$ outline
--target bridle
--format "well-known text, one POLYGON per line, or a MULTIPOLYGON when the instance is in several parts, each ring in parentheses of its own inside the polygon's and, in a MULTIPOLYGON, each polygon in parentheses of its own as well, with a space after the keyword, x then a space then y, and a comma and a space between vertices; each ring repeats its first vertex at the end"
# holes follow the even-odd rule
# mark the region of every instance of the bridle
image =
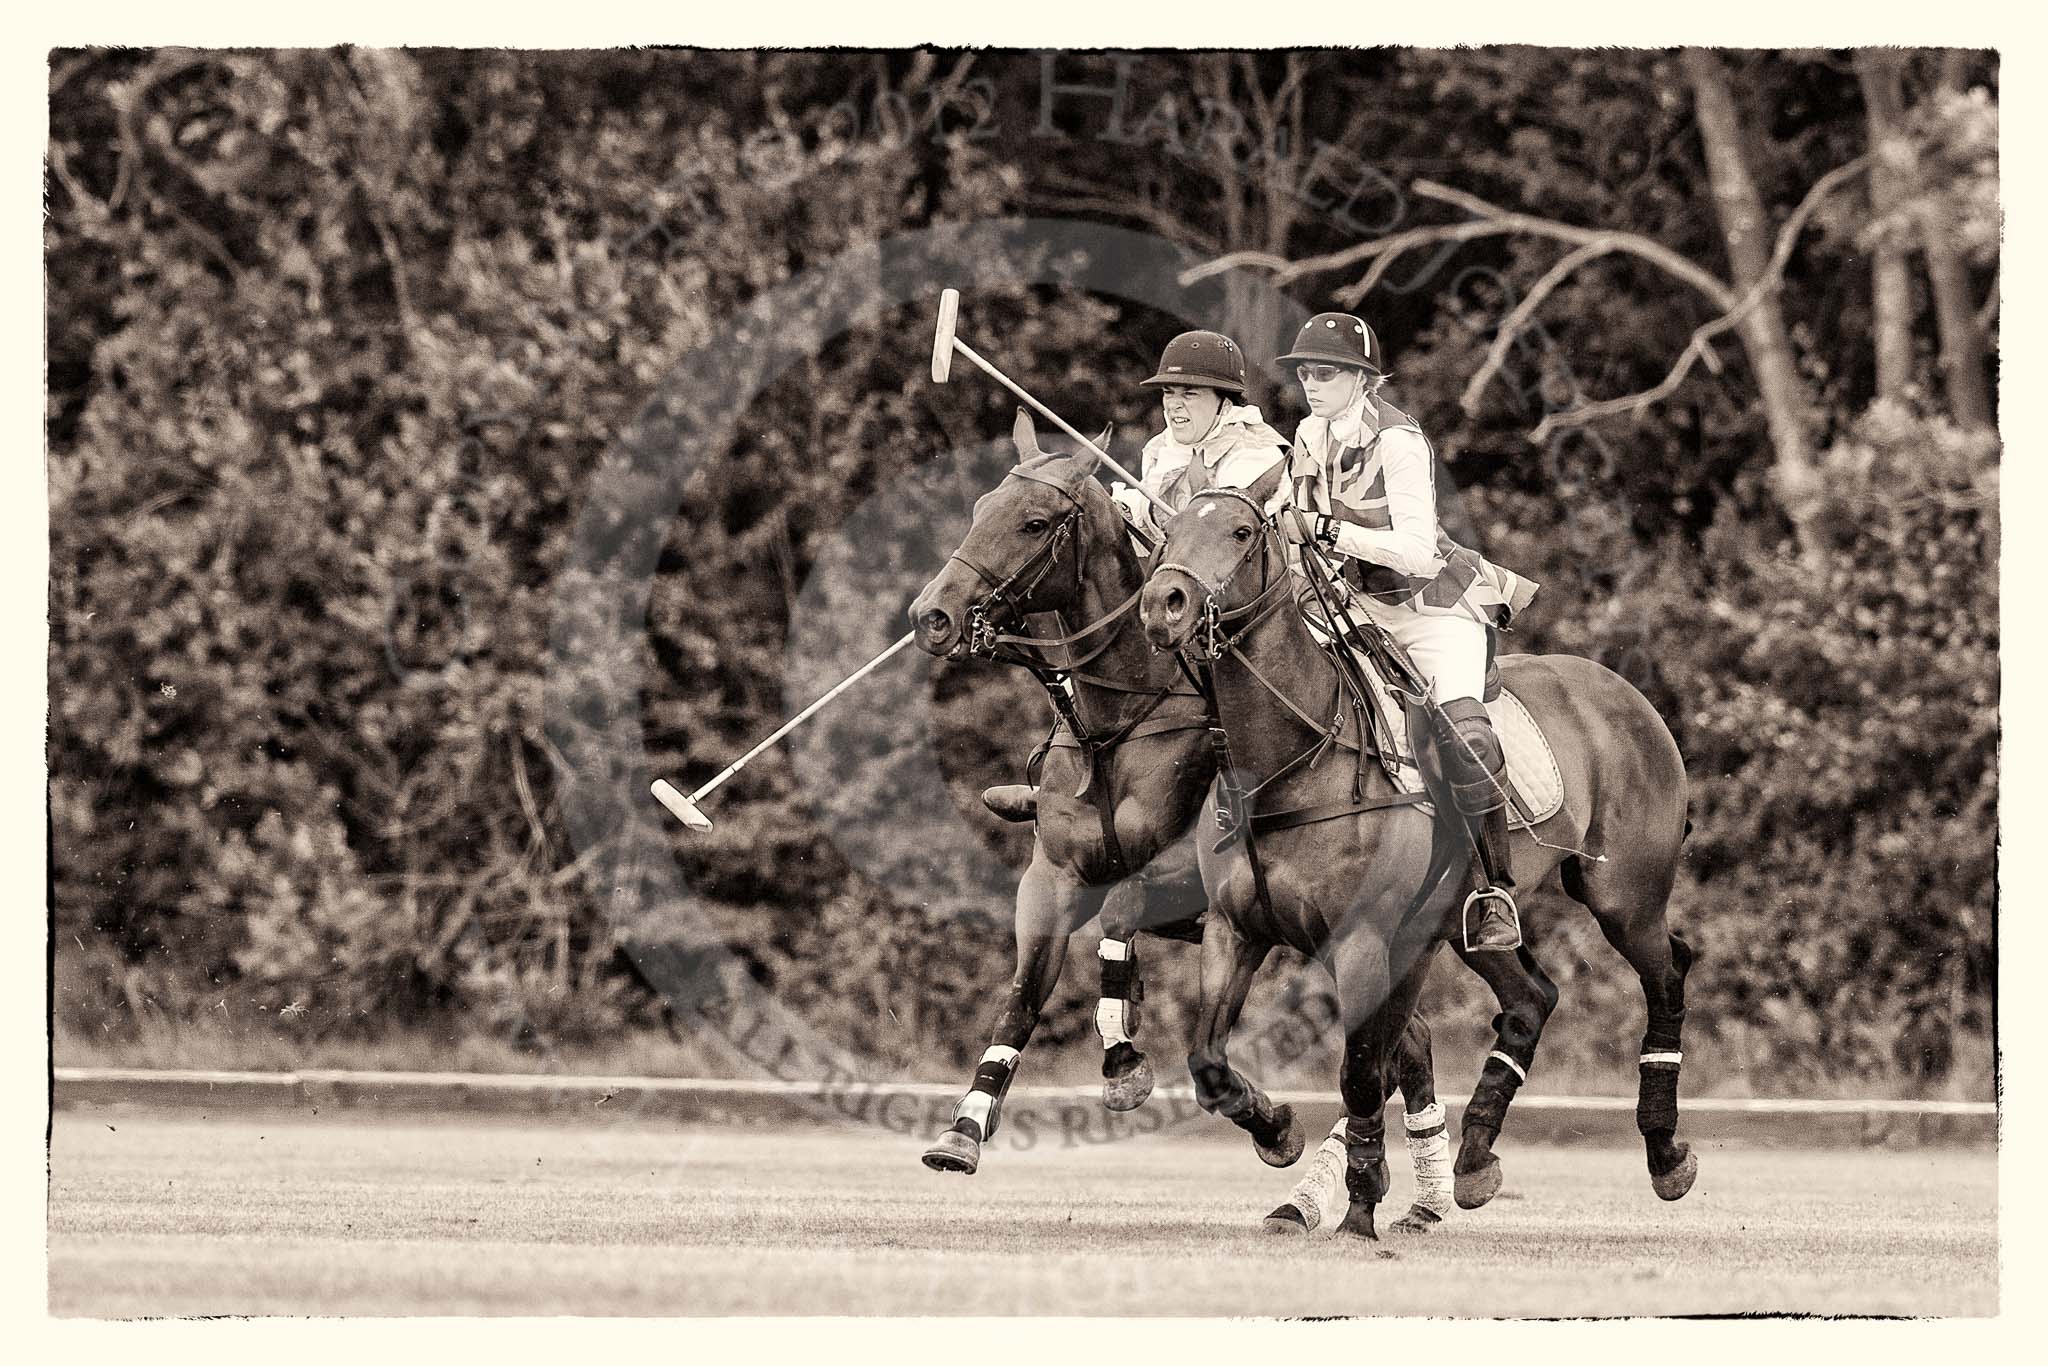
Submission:
MULTIPOLYGON (((1257 529, 1235 562, 1213 582, 1184 563, 1164 559, 1153 574, 1174 570, 1190 578, 1202 591, 1198 685, 1208 702, 1220 772, 1233 773, 1214 684, 1213 665, 1231 657, 1302 723, 1313 737, 1307 746, 1248 791, 1229 783, 1225 795, 1230 811, 1218 811, 1219 823, 1229 834, 1242 825, 1262 901, 1266 896, 1254 834, 1423 800, 1419 793, 1369 799, 1364 792, 1366 766, 1392 750, 1388 741, 1376 739, 1363 681, 1346 677, 1351 661, 1328 658, 1335 677, 1330 720, 1319 720, 1267 676, 1243 648, 1248 636, 1283 605, 1296 601, 1290 572, 1273 579, 1269 541, 1278 528, 1277 514, 1269 515, 1257 499, 1238 489, 1212 487, 1189 501, 1234 499, 1252 509, 1257 529), (1351 801, 1265 814, 1253 814, 1258 794, 1305 765, 1311 767, 1334 747, 1354 751, 1358 759, 1351 801), (1261 563, 1259 591, 1249 602, 1234 608, 1221 607, 1221 598, 1255 555, 1261 563), (1356 740, 1345 738, 1347 714, 1356 720, 1356 740)), ((1305 594, 1323 602, 1324 589, 1315 573, 1308 573, 1305 594)))
POLYGON ((1247 540, 1244 551, 1214 583, 1189 566, 1177 561, 1163 561, 1153 569, 1153 575, 1174 570, 1194 581, 1204 594, 1200 603, 1202 649, 1195 656, 1207 664, 1238 652, 1238 643, 1287 599, 1290 582, 1284 572, 1276 582, 1271 576, 1271 557, 1265 553, 1271 533, 1278 524, 1250 494, 1234 488, 1216 487, 1198 492, 1189 501, 1189 506, 1202 499, 1229 499, 1242 503, 1252 511, 1256 533, 1247 540), (1226 610, 1219 605, 1224 593, 1255 555, 1260 559, 1260 587, 1253 600, 1239 607, 1226 610), (1225 635, 1227 628, 1238 628, 1225 635))
POLYGON ((1079 497, 1064 484, 1017 468, 1010 475, 1056 489, 1070 504, 1069 510, 1050 526, 1039 545, 1008 575, 1001 575, 956 550, 949 558, 973 572, 989 590, 968 606, 966 631, 969 653, 1000 660, 999 618, 990 611, 998 606, 1006 619, 1020 623, 1025 615, 1022 603, 1035 593, 1059 561, 1062 550, 1071 541, 1076 544, 1075 567, 1076 589, 1085 579, 1086 541, 1075 534, 1087 510, 1079 497))

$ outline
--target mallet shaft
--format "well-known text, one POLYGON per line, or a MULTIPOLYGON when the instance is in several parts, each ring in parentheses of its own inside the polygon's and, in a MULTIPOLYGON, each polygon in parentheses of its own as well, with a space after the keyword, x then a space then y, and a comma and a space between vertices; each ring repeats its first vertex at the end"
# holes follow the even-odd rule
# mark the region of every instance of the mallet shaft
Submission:
POLYGON ((952 343, 956 350, 1016 395, 1033 409, 1049 420, 1065 434, 1096 454, 1102 464, 1142 494, 1167 517, 1175 516, 1175 510, 1163 500, 1145 489, 1138 477, 1130 473, 1092 442, 955 336, 952 343))
POLYGON ((840 682, 690 795, 690 802, 699 802, 740 771, 747 763, 770 747, 912 641, 916 636, 914 631, 906 634, 840 682))

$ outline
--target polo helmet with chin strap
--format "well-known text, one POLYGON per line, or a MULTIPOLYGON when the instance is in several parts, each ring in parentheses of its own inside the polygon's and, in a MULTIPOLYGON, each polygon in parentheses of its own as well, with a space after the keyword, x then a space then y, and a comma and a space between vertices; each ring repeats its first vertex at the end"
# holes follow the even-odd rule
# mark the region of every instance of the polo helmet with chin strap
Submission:
POLYGON ((1276 364, 1328 362, 1361 369, 1375 377, 1385 377, 1383 354, 1375 333, 1361 319, 1349 314, 1329 312, 1316 315, 1303 324, 1290 351, 1276 359, 1276 364))
POLYGON ((1247 387, 1246 363, 1241 348, 1227 336, 1213 331, 1199 330, 1182 333, 1172 339, 1163 350, 1156 375, 1141 382, 1150 388, 1177 385, 1206 387, 1241 396, 1247 387))

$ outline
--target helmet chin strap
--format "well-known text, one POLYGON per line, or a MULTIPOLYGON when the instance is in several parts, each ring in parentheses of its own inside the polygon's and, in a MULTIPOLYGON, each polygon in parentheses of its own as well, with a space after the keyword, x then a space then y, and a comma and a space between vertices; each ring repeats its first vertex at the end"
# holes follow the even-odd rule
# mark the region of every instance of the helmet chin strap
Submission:
POLYGON ((1351 369, 1346 372, 1353 380, 1353 393, 1343 406, 1342 413, 1350 413, 1359 409, 1369 392, 1369 382, 1365 372, 1361 370, 1351 369))

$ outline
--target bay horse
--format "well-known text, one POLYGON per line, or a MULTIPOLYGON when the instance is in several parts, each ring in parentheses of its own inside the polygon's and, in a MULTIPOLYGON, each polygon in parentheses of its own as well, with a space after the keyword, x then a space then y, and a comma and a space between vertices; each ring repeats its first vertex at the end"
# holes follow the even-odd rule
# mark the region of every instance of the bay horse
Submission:
MULTIPOLYGON (((1444 875, 1470 866, 1470 846, 1403 795, 1376 762, 1326 763, 1333 742, 1354 727, 1338 666, 1312 634, 1296 599, 1304 581, 1290 567, 1277 523, 1256 494, 1212 488, 1171 520, 1139 605, 1146 635, 1156 649, 1204 657, 1235 772, 1269 777, 1251 796, 1267 813, 1242 812, 1246 839, 1226 846, 1199 845, 1211 910, 1201 957, 1201 1003, 1190 1060, 1201 1105, 1245 1127, 1260 1116, 1258 1089, 1229 1066, 1226 1045, 1254 973, 1276 944, 1318 958, 1336 981, 1346 1038, 1340 1078, 1349 1208, 1341 1230, 1374 1238, 1373 1209, 1388 1188, 1381 1120, 1394 1053, 1435 951, 1455 931, 1463 879, 1444 875)), ((1649 1015, 1639 1063, 1638 1124, 1654 1191, 1666 1201, 1682 1197, 1696 1178, 1697 1158, 1675 1137, 1685 978, 1694 954, 1665 920, 1686 827, 1687 783, 1681 754, 1656 709, 1626 681, 1597 663, 1577 657, 1517 655, 1498 660, 1503 680, 1538 720, 1555 753, 1567 797, 1536 838, 1528 829, 1514 832, 1511 862, 1517 886, 1531 887, 1557 868, 1566 892, 1591 910, 1604 936, 1638 973, 1649 1015)), ((1467 1111, 1456 1166, 1459 1205, 1483 1204, 1501 1184, 1493 1145, 1516 1086, 1525 1078, 1555 993, 1527 951, 1469 955, 1503 999, 1498 1042, 1467 1111)), ((1268 1215, 1268 1227, 1279 1232, 1309 1223, 1292 1203, 1268 1215)))
MULTIPOLYGON (((1043 452, 1028 414, 1020 410, 1011 436, 1020 461, 996 488, 977 501, 970 530, 944 568, 916 597, 909 611, 920 647, 939 658, 989 657, 1030 668, 1044 684, 1060 722, 1046 750, 1035 802, 1010 793, 996 801, 1011 818, 1036 818, 1035 846, 1016 893, 1016 968, 986 1051, 951 1126, 923 1156, 939 1171, 975 1172, 982 1144, 995 1133, 1004 1095, 1062 969, 1070 936, 1100 912, 1106 941, 1128 943, 1137 929, 1192 942, 1204 932, 1184 912, 1201 887, 1189 837, 1215 770, 1207 706, 1170 654, 1157 654, 1146 642, 1135 611, 1147 568, 1108 492, 1094 477, 1097 457, 1043 452), (1044 638, 1003 633, 1041 612, 1086 624, 1066 635, 1044 638)), ((1135 1109, 1153 1087, 1150 1065, 1121 1027, 1140 993, 1135 953, 1126 960, 1106 960, 1098 1029, 1104 1036, 1105 1103, 1113 1110, 1135 1109)), ((1408 1115, 1421 1116, 1436 1103, 1427 1026, 1419 1015, 1398 1041, 1400 1087, 1408 1115)), ((1268 1165, 1290 1166, 1305 1147, 1288 1106, 1267 1104, 1247 1128, 1268 1165)), ((1419 1201, 1396 1227, 1418 1232, 1437 1222, 1439 1213, 1419 1201)))

